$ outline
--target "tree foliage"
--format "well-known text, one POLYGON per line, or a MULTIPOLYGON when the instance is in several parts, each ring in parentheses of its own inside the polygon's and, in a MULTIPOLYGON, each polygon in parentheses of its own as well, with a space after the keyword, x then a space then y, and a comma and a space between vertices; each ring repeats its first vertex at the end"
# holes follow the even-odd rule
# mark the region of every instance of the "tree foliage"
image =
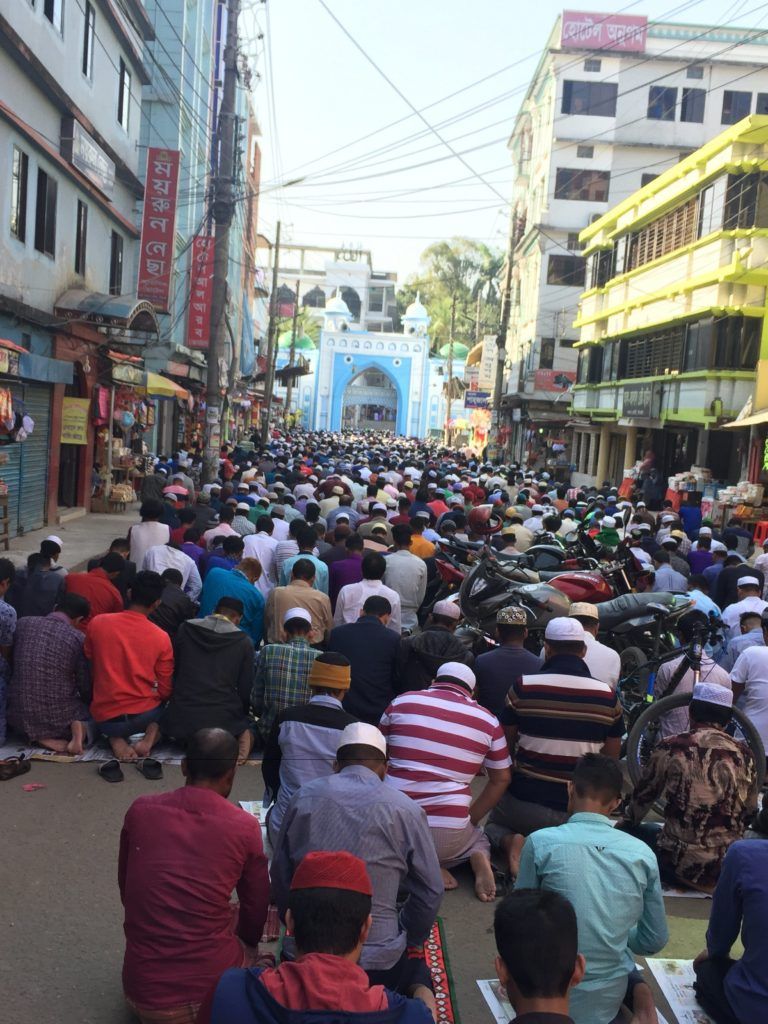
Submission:
POLYGON ((431 316, 430 333, 433 351, 439 351, 450 339, 451 308, 455 297, 456 305, 454 340, 472 347, 478 339, 478 310, 480 315, 479 336, 496 331, 498 322, 500 285, 499 280, 504 258, 502 253, 483 244, 464 238, 459 237, 431 244, 422 254, 419 272, 407 279, 397 294, 400 317, 418 294, 431 316))

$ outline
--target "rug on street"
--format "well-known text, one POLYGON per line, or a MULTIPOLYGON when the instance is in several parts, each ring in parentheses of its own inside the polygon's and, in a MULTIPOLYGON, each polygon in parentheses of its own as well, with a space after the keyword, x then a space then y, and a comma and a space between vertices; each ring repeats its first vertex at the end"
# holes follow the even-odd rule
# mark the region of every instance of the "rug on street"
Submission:
MULTIPOLYGON (((32 745, 17 737, 7 738, 6 744, 0 745, 0 759, 23 756, 30 760, 65 764, 77 762, 106 762, 114 756, 108 746, 97 743, 86 748, 82 755, 73 756, 65 754, 59 754, 45 748, 32 745)), ((180 764, 185 752, 181 747, 169 742, 163 742, 153 748, 151 756, 162 763, 171 764, 180 764)))
POLYGON ((437 918, 424 948, 426 963, 430 970, 437 1007, 437 1013, 436 1024, 460 1024, 459 1018, 454 1008, 455 994, 453 980, 450 970, 441 919, 437 918))

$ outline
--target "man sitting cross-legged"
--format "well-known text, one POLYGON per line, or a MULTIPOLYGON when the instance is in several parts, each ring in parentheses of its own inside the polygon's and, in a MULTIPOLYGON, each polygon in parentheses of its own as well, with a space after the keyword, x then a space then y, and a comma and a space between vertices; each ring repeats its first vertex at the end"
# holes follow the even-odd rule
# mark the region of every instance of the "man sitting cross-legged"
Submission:
POLYGON ((566 824, 533 832, 526 840, 522 853, 516 886, 522 889, 536 888, 556 891, 572 903, 578 919, 579 951, 586 959, 586 974, 571 998, 571 1012, 576 1024, 611 1024, 625 1001, 630 1006, 637 1024, 657 1024, 651 991, 634 967, 634 954, 649 956, 664 947, 668 936, 660 878, 655 858, 645 843, 613 828, 609 817, 621 802, 622 773, 615 760, 600 754, 587 754, 578 762, 568 786, 570 816, 566 824))
POLYGON ((332 1019, 339 1024, 363 1020, 368 1024, 431 1024, 433 1018, 426 1004, 432 997, 428 989, 416 986, 413 999, 398 994, 380 984, 372 984, 358 962, 374 921, 371 915, 373 888, 364 861, 345 851, 309 852, 297 866, 287 899, 286 924, 296 943, 296 961, 285 961, 275 969, 234 969, 226 972, 211 995, 203 1003, 196 1024, 276 1024, 290 1020, 292 1024, 332 1019))

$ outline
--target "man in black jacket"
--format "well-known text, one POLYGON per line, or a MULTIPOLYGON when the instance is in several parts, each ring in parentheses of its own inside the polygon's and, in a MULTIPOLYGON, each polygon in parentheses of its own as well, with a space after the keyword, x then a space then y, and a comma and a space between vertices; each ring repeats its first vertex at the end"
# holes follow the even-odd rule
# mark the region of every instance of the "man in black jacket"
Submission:
POLYGON ((454 634, 461 616, 458 604, 447 599, 436 603, 421 633, 401 640, 398 662, 399 693, 426 689, 431 685, 440 666, 448 661, 459 662, 472 667, 475 658, 470 651, 454 634))
POLYGON ((349 660, 351 668, 351 687, 343 702, 344 709, 356 718, 369 724, 378 725, 382 715, 396 693, 397 674, 396 669, 400 641, 396 633, 387 626, 393 608, 387 598, 379 595, 367 597, 358 621, 337 626, 331 631, 328 646, 329 650, 343 655, 349 660))

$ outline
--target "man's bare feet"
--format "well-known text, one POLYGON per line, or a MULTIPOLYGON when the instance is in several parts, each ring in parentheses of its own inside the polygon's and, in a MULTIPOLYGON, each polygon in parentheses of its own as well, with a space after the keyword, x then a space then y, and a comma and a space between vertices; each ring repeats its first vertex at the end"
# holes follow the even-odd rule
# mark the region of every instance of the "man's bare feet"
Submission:
POLYGON ((136 757, 141 758, 148 756, 159 739, 160 733, 159 725, 156 723, 151 723, 148 727, 142 739, 135 743, 133 747, 136 757))
POLYGON ((658 1024, 658 1017, 655 1005, 652 991, 646 983, 640 982, 634 986, 632 991, 633 1005, 633 1012, 630 1020, 630 1024, 658 1024))
POLYGON ((454 876, 447 870, 441 867, 441 875, 445 891, 450 891, 458 888, 458 883, 454 876))
POLYGON ((238 738, 238 759, 237 763, 240 767, 246 762, 253 746, 253 735, 250 729, 246 729, 238 738))
POLYGON ((132 761, 137 759, 138 755, 135 749, 124 739, 116 737, 110 737, 109 740, 112 751, 115 757, 121 761, 132 761))
POLYGON ((39 739, 34 742, 38 745, 57 753, 68 753, 68 743, 66 740, 54 739, 49 739, 39 739))
POLYGON ((433 992, 425 986, 421 985, 414 985, 408 993, 409 997, 419 999, 426 1004, 434 1020, 437 1020, 437 1008, 435 998, 433 992))
POLYGON ((502 840, 501 845, 503 850, 507 857, 509 872, 512 877, 516 878, 519 872, 519 867, 520 857, 526 837, 518 834, 504 836, 502 840))
POLYGON ((483 902, 493 902, 496 897, 496 884, 490 859, 485 853, 477 852, 471 855, 470 864, 475 876, 475 893, 478 899, 483 902))
POLYGON ((73 756, 78 756, 83 753, 86 736, 86 732, 85 723, 81 721, 72 721, 71 726, 72 738, 67 745, 67 753, 73 756))

